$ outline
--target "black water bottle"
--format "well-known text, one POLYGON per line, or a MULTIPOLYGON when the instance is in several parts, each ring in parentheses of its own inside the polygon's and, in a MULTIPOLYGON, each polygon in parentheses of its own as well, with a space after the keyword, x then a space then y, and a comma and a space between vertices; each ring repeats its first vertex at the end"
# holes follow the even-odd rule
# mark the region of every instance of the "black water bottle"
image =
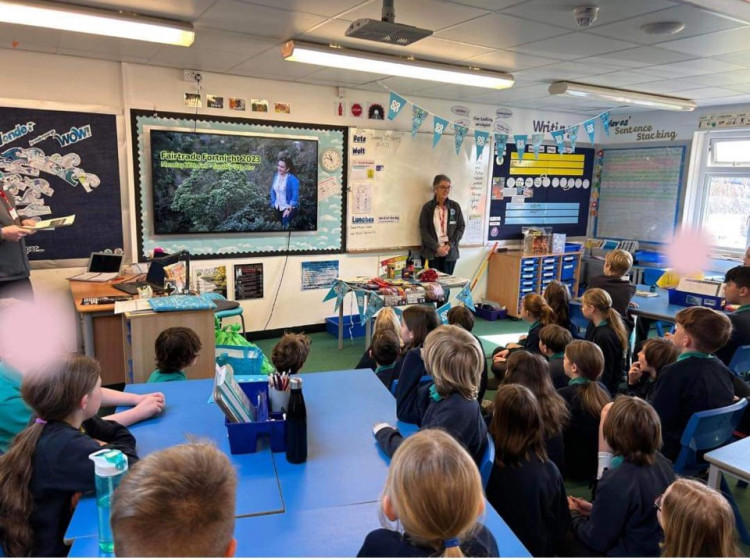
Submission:
POLYGON ((293 376, 290 380, 290 396, 286 418, 286 455, 287 459, 290 463, 297 464, 305 462, 307 458, 307 432, 306 409, 304 398, 302 392, 302 379, 293 376))

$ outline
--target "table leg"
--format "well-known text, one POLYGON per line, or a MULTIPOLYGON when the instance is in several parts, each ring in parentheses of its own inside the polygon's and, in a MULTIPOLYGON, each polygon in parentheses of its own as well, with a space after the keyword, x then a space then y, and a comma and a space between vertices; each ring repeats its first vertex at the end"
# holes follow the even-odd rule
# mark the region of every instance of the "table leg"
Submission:
POLYGON ((721 473, 718 468, 718 467, 714 465, 710 465, 709 467, 707 484, 709 488, 719 490, 720 486, 720 479, 721 473))
POLYGON ((81 316, 84 354, 89 357, 95 357, 94 335, 93 318, 91 313, 83 313, 81 316))
POLYGON ((343 331, 344 313, 343 315, 344 307, 343 300, 339 306, 338 315, 339 320, 338 323, 338 349, 343 351, 343 331))

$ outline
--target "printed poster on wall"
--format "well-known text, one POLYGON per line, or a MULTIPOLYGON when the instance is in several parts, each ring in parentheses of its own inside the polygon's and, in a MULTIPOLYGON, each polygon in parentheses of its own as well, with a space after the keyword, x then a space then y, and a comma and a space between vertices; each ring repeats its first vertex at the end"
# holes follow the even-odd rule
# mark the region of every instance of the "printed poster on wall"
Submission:
POLYGON ((255 299, 262 299, 264 294, 263 287, 263 263, 252 264, 234 265, 234 285, 235 289, 234 300, 255 299))
POLYGON ((201 294, 208 293, 217 293, 226 298, 228 294, 227 289, 227 283, 226 266, 208 267, 198 267, 191 265, 190 275, 191 277, 191 289, 201 294))
POLYGON ((339 276, 339 260, 332 260, 330 261, 309 261, 301 263, 302 277, 302 290, 306 290, 329 289, 333 283, 339 276))
POLYGON ((116 119, 115 115, 66 111, 54 111, 0 107, 0 179, 5 190, 14 196, 18 211, 22 216, 49 219, 75 214, 75 222, 72 226, 50 231, 40 231, 26 239, 29 260, 48 260, 86 258, 94 251, 123 249, 123 241, 116 119))

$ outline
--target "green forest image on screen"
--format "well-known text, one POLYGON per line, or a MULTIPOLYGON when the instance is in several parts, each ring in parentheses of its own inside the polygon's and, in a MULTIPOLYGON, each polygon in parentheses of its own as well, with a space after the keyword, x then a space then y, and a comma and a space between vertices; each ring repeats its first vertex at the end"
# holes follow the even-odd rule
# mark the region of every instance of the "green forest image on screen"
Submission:
POLYGON ((167 234, 263 232, 291 230, 313 231, 317 229, 318 141, 313 139, 266 136, 184 132, 171 130, 150 130, 151 143, 154 234, 167 234), (289 167, 287 175, 277 175, 280 159, 286 163, 281 167, 289 167), (279 203, 289 209, 288 216, 278 209, 279 203), (278 191, 272 194, 275 185, 278 191))

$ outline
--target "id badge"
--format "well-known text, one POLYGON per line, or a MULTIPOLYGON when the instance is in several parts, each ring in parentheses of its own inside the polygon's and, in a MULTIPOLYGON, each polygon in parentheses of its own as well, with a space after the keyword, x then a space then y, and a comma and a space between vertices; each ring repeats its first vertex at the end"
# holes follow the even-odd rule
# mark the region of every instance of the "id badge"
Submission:
POLYGON ((19 219, 19 216, 17 211, 15 208, 11 208, 9 211, 9 213, 12 219, 15 221, 19 219))

